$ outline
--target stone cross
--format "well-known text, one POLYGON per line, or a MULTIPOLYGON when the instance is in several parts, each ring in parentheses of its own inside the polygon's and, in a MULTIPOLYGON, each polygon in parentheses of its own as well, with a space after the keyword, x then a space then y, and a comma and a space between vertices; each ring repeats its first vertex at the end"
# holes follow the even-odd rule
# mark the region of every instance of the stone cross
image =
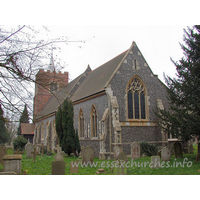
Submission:
POLYGON ((18 148, 17 151, 13 154, 22 154, 22 153, 18 148))
POLYGON ((35 163, 36 156, 37 154, 36 147, 35 147, 33 152, 31 152, 33 155, 33 162, 35 163))
POLYGON ((63 161, 63 157, 61 153, 60 147, 61 146, 57 145, 57 153, 54 158, 55 161, 63 161))

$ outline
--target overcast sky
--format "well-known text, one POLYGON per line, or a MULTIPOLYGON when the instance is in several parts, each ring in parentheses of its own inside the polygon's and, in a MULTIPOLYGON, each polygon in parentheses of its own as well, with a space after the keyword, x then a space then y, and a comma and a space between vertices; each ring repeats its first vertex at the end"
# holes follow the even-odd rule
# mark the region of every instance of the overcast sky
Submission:
POLYGON ((78 26, 56 25, 47 26, 50 31, 50 37, 55 37, 66 36, 72 41, 82 40, 86 43, 79 42, 70 42, 69 45, 62 47, 61 52, 56 51, 54 52, 55 64, 60 60, 62 66, 64 67, 64 71, 68 71, 70 75, 70 80, 72 80, 82 73, 86 68, 89 63, 92 70, 96 68, 130 48, 133 41, 135 41, 147 62, 154 73, 164 82, 163 73, 172 77, 175 77, 176 70, 174 65, 169 58, 171 58, 175 61, 179 61, 183 54, 179 43, 183 43, 183 29, 188 27, 185 25, 162 25, 164 26, 156 25, 124 25, 120 26, 116 25, 105 26, 101 25, 95 26, 96 25, 90 26, 82 25, 78 26))

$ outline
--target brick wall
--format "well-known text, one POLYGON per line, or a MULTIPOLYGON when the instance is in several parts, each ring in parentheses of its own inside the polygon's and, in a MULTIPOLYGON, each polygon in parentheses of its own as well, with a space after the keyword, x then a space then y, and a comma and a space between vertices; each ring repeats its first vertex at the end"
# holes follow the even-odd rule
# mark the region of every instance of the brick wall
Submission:
POLYGON ((68 82, 68 72, 64 72, 64 74, 60 72, 56 73, 54 70, 54 72, 50 72, 49 70, 45 72, 43 69, 41 69, 36 76, 35 94, 34 101, 34 119, 42 109, 52 95, 52 94, 50 91, 50 83, 52 82, 57 83, 57 88, 58 90, 65 86, 68 82))

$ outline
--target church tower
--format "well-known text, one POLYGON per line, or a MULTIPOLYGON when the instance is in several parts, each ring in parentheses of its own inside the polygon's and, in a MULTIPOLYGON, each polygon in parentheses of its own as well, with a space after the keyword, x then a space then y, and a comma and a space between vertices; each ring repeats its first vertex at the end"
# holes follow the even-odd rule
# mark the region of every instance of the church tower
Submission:
POLYGON ((46 72, 44 69, 40 69, 36 76, 35 92, 34 103, 34 110, 33 119, 35 119, 35 118, 45 105, 52 95, 62 88, 67 84, 68 84, 68 72, 61 73, 60 71, 58 72, 57 73, 54 65, 53 54, 54 53, 51 54, 50 63, 48 67, 48 69, 46 72))

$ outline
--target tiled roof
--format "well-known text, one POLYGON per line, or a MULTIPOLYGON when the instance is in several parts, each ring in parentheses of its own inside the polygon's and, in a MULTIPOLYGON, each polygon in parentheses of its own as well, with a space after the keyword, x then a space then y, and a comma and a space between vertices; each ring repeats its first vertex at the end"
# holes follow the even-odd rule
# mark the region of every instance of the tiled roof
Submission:
POLYGON ((125 56, 128 50, 121 54, 94 70, 89 72, 88 68, 83 74, 82 74, 64 87, 53 96, 51 97, 47 103, 43 108, 36 118, 36 120, 40 118, 48 115, 53 113, 57 110, 60 105, 69 94, 72 89, 76 86, 77 87, 75 91, 70 98, 73 102, 80 100, 98 93, 104 91, 107 83, 110 79, 117 68, 125 56), (79 82, 79 81, 82 77, 84 79, 83 80, 79 82))
POLYGON ((121 54, 113 59, 106 63, 89 73, 83 82, 78 88, 74 94, 71 98, 71 99, 74 103, 76 101, 92 95, 100 92, 105 90, 105 86, 108 81, 121 61, 124 57, 127 51, 125 51, 125 52, 121 54))
POLYGON ((34 124, 25 123, 21 123, 21 134, 24 135, 34 135, 34 124))

